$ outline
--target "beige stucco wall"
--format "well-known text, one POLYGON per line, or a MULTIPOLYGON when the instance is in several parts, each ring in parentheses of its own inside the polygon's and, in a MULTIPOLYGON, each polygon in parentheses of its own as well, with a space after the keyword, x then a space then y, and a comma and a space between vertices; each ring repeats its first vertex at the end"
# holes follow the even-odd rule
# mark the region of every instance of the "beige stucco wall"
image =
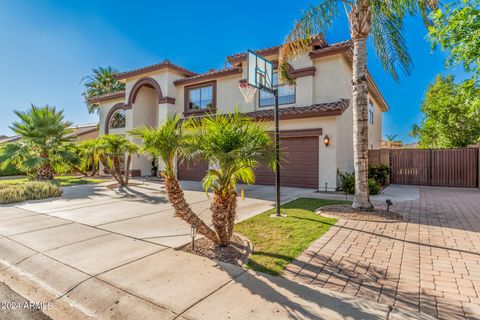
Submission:
POLYGON ((383 113, 377 101, 371 96, 369 97, 372 102, 373 102, 374 106, 374 110, 373 125, 369 123, 369 149, 380 149, 382 136, 382 123, 383 113))

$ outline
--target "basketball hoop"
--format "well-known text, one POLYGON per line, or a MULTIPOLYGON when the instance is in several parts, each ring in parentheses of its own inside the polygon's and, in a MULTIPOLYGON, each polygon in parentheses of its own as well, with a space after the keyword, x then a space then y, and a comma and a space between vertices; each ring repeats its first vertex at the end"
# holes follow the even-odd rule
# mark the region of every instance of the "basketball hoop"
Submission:
POLYGON ((249 83, 245 80, 240 80, 239 83, 239 88, 246 102, 249 103, 253 101, 253 98, 257 90, 258 89, 248 84, 249 83))

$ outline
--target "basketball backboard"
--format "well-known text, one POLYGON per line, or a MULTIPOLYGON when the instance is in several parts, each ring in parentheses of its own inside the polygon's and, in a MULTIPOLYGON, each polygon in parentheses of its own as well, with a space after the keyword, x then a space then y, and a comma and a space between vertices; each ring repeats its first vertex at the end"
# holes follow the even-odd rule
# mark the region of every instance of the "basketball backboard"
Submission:
POLYGON ((272 92, 273 90, 273 63, 260 56, 249 50, 247 56, 247 81, 248 85, 265 91, 272 92))

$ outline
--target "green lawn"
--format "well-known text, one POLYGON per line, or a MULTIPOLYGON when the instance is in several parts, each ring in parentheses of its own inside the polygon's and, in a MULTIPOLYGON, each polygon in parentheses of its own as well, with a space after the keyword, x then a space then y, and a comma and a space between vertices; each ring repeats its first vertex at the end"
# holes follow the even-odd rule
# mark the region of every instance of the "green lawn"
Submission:
MULTIPOLYGON (((85 184, 89 184, 98 183, 106 181, 107 180, 86 177, 86 178, 81 177, 69 176, 56 176, 53 181, 55 183, 59 186, 63 187, 67 186, 85 184)), ((0 180, 0 184, 21 184, 29 181, 33 181, 26 177, 25 178, 0 180)))
POLYGON ((275 275, 279 275, 290 262, 308 248, 310 244, 324 234, 338 220, 331 218, 326 218, 314 213, 315 209, 325 205, 351 203, 344 201, 327 200, 308 198, 300 198, 282 206, 282 213, 288 214, 286 218, 271 218, 270 215, 275 213, 275 209, 270 210, 248 219, 240 223, 235 226, 235 231, 245 236, 251 240, 254 247, 254 251, 247 266, 252 269, 263 272, 275 275))

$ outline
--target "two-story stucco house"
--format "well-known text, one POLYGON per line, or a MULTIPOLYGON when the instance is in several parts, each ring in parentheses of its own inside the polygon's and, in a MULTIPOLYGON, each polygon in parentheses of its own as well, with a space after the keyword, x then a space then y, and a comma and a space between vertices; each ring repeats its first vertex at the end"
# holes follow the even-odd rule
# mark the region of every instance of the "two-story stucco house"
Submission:
MULTIPOLYGON (((296 79, 296 86, 279 85, 281 145, 285 161, 282 166, 282 185, 295 187, 324 188, 327 182, 329 190, 338 186, 338 171, 353 172, 352 85, 352 70, 351 66, 352 46, 350 41, 329 44, 322 38, 312 42, 310 51, 291 62, 291 76, 296 79), (329 139, 328 145, 324 142, 326 135, 329 139)), ((167 60, 161 63, 118 74, 118 79, 126 83, 126 91, 91 99, 100 104, 100 134, 126 134, 133 128, 144 125, 158 127, 166 117, 178 113, 188 117, 213 112, 220 114, 232 111, 237 107, 251 118, 268 120, 273 130, 273 97, 268 94, 257 92, 252 102, 246 103, 239 89, 239 82, 246 77, 246 52, 227 57, 230 66, 220 70, 211 70, 205 73, 196 73, 174 64, 167 60)), ((382 134, 382 113, 388 110, 388 106, 372 78, 368 75, 369 103, 369 148, 380 148, 382 134)), ((187 166, 183 162, 176 168, 179 179, 200 180, 204 175, 206 164, 187 166)), ((151 160, 138 155, 132 162, 133 175, 149 175, 151 171, 151 160)), ((274 173, 264 168, 257 168, 256 173, 257 184, 274 184, 274 173)), ((278 60, 279 46, 255 51, 274 63, 278 60)))

